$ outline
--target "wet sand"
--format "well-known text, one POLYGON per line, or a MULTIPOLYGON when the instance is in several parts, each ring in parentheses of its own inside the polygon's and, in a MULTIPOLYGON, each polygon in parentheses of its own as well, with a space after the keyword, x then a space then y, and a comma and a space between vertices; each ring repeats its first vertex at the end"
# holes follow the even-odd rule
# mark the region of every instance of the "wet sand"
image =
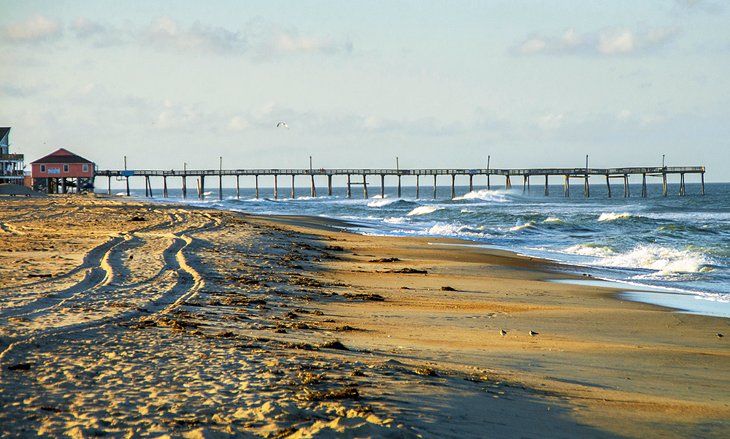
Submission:
POLYGON ((172 205, 151 204, 92 197, 55 197, 40 199, 0 199, 0 430, 11 436, 46 435, 51 436, 306 437, 727 437, 730 433, 730 342, 729 319, 681 314, 660 307, 621 300, 611 289, 549 282, 559 276, 548 263, 507 253, 464 246, 459 241, 361 236, 338 231, 337 223, 308 218, 257 217, 172 205))

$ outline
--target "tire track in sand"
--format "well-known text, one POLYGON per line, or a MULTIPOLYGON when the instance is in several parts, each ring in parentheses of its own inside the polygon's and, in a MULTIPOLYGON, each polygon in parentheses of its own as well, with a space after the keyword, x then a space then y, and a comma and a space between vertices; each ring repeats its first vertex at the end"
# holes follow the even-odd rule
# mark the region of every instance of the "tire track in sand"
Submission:
MULTIPOLYGON (((184 252, 194 245, 195 239, 190 234, 200 231, 211 230, 220 226, 220 221, 207 215, 210 220, 201 226, 176 233, 170 235, 174 237, 171 244, 162 252, 165 263, 165 271, 161 270, 159 275, 169 272, 174 272, 177 278, 175 284, 167 291, 155 300, 149 302, 143 310, 135 309, 122 312, 96 320, 79 322, 58 327, 43 328, 28 336, 12 341, 0 354, 0 363, 5 362, 9 356, 21 346, 61 337, 66 338, 88 331, 102 328, 106 326, 152 314, 166 314, 194 296, 204 286, 205 282, 199 271, 190 264, 184 252)), ((98 266, 105 274, 101 277, 97 274, 96 283, 88 288, 84 287, 84 291, 89 291, 100 285, 107 278, 106 271, 102 266, 103 259, 110 260, 107 256, 115 247, 123 242, 115 238, 116 242, 112 245, 100 256, 94 257, 98 262, 98 266)), ((44 308, 35 311, 35 318, 54 310, 44 308)), ((115 268, 112 264, 106 264, 106 269, 111 270, 113 276, 115 268)))

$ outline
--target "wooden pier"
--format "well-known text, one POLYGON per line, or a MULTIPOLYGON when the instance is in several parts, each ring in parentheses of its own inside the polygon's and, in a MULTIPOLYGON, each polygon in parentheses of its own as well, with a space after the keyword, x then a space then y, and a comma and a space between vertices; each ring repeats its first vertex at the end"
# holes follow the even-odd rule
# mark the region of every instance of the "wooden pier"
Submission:
POLYGON ((197 186, 197 197, 201 199, 205 197, 206 177, 218 179, 218 198, 223 199, 223 187, 222 182, 224 176, 236 178, 236 197, 240 199, 240 177, 255 177, 255 197, 260 198, 259 176, 273 176, 273 198, 279 198, 279 177, 291 176, 291 197, 295 199, 295 180, 297 176, 308 177, 310 181, 310 196, 317 197, 315 176, 327 176, 327 194, 331 196, 333 192, 333 176, 346 176, 347 198, 353 197, 352 187, 362 187, 364 197, 369 198, 368 185, 368 177, 380 177, 380 195, 385 196, 385 176, 397 178, 397 197, 401 196, 402 178, 407 177, 414 177, 416 187, 416 198, 420 197, 420 177, 433 176, 433 198, 436 198, 437 176, 450 176, 451 192, 452 199, 456 197, 456 176, 468 176, 470 192, 474 190, 476 177, 484 177, 487 190, 492 188, 490 177, 497 176, 504 177, 504 189, 512 189, 512 178, 522 177, 522 192, 530 191, 530 177, 544 177, 544 195, 549 196, 548 177, 559 177, 563 179, 563 193, 566 198, 570 196, 570 179, 582 180, 584 197, 590 197, 590 178, 605 178, 608 198, 613 196, 611 179, 620 179, 623 184, 623 197, 630 197, 629 178, 633 176, 641 176, 641 197, 647 197, 647 177, 662 178, 662 196, 668 196, 668 176, 679 176, 679 196, 686 196, 685 175, 700 174, 701 188, 700 194, 705 194, 705 166, 681 166, 673 167, 576 168, 496 169, 288 169, 154 170, 98 170, 95 177, 108 177, 108 193, 111 194, 111 179, 125 180, 127 196, 130 194, 129 183, 130 178, 142 177, 145 181, 145 195, 153 198, 152 178, 162 178, 162 197, 168 197, 168 178, 180 178, 183 198, 187 198, 187 178, 194 178, 197 186))

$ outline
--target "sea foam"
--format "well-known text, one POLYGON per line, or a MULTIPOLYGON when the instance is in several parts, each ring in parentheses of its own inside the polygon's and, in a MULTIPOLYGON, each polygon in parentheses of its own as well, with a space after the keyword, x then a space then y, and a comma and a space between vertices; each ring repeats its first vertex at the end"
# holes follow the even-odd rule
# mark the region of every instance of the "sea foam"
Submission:
POLYGON ((411 216, 426 215, 443 209, 442 207, 434 206, 419 206, 410 211, 407 215, 407 216, 411 216))
POLYGON ((509 200, 504 194, 491 190, 483 189, 481 190, 473 191, 469 192, 464 195, 459 197, 456 197, 452 200, 478 200, 498 202, 508 202, 509 200))
POLYGON ((578 244, 567 248, 563 251, 566 253, 587 256, 597 257, 602 258, 606 258, 615 255, 614 250, 608 246, 606 246, 595 244, 578 244))
POLYGON ((682 250, 652 244, 648 245, 640 245, 627 252, 617 254, 600 259, 595 262, 599 265, 614 267, 635 268, 643 268, 657 271, 659 275, 668 275, 674 273, 692 273, 705 272, 712 269, 708 266, 712 263, 704 254, 689 250, 682 250))
POLYGON ((599 222, 613 221, 621 219, 626 219, 631 217, 633 216, 629 213, 625 212, 623 213, 605 212, 600 215, 598 219, 599 222))

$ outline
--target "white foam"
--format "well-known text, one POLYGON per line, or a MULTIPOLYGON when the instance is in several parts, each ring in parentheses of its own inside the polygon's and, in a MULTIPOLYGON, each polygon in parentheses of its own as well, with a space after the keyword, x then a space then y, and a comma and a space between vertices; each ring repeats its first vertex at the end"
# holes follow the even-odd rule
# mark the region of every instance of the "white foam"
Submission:
POLYGON ((692 273, 705 272, 709 270, 711 262, 704 254, 688 250, 681 250, 653 245, 641 245, 636 247, 628 252, 606 257, 596 262, 597 264, 606 266, 632 268, 643 268, 657 271, 659 276, 666 276, 675 273, 692 273))
POLYGON ((407 216, 412 216, 425 215, 444 209, 441 207, 430 205, 426 205, 428 206, 420 206, 415 208, 408 213, 407 216))
POLYGON ((563 223, 563 222, 560 218, 550 216, 552 217, 549 217, 542 221, 545 223, 563 223))
POLYGON ((616 220, 629 218, 633 216, 629 213, 625 212, 624 213, 604 212, 606 213, 601 213, 601 214, 598 219, 599 222, 612 221, 616 220))
POLYGON ((454 200, 478 200, 498 202, 507 202, 510 200, 502 193, 497 191, 482 189, 483 190, 471 191, 464 195, 459 197, 455 197, 454 200))
POLYGON ((565 249, 564 252, 571 254, 581 255, 586 256, 590 256, 602 258, 606 258, 616 254, 610 247, 593 244, 578 244, 572 246, 565 249))
POLYGON ((531 221, 524 224, 518 225, 510 228, 509 231, 517 231, 525 229, 532 228, 535 226, 535 223, 531 221))
POLYGON ((386 206, 393 203, 397 201, 397 199, 395 199, 379 198, 379 197, 374 199, 374 200, 367 203, 368 208, 369 207, 373 207, 377 208, 386 206))
POLYGON ((386 218, 383 220, 385 223, 394 224, 401 224, 406 223, 407 219, 403 217, 388 217, 390 218, 386 218))

